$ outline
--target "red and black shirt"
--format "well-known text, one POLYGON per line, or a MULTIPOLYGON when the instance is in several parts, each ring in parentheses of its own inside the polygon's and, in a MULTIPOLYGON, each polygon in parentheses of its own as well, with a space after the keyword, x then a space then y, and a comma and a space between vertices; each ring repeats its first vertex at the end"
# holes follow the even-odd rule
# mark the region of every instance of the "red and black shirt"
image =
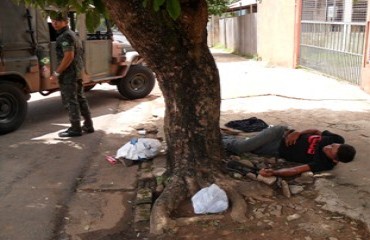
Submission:
POLYGON ((279 156, 284 159, 291 162, 296 162, 306 164, 310 166, 311 171, 316 172, 330 170, 336 165, 331 159, 327 157, 323 151, 323 148, 328 145, 335 143, 343 144, 345 139, 341 136, 330 132, 326 130, 321 135, 309 134, 304 134, 299 137, 294 145, 286 146, 284 138, 280 144, 279 151, 279 156))

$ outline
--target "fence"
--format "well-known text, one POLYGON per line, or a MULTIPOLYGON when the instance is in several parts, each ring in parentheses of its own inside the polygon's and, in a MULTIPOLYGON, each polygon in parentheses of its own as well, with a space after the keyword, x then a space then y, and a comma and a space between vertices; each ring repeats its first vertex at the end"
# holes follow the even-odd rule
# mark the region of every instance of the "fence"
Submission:
POLYGON ((213 29, 212 33, 219 36, 214 36, 210 35, 212 45, 221 45, 228 49, 230 49, 234 52, 243 55, 251 56, 257 54, 257 14, 255 13, 245 15, 236 17, 217 19, 218 23, 211 26, 214 28, 219 28, 217 29, 213 29))
POLYGON ((310 21, 302 21, 301 30, 301 40, 300 65, 322 72, 335 77, 349 81, 355 84, 359 84, 361 69, 361 64, 364 47, 365 23, 359 23, 328 22, 310 21))

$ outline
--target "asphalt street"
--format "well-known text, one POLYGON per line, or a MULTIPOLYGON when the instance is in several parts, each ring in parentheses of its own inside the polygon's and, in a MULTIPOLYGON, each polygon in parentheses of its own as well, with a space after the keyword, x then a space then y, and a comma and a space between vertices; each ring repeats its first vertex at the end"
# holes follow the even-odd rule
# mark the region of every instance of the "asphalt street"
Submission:
POLYGON ((25 123, 16 131, 6 135, 0 136, 0 228, 0 239, 38 240, 43 239, 52 239, 61 224, 68 204, 86 170, 90 167, 92 157, 97 155, 99 150, 97 147, 104 136, 109 133, 110 123, 116 115, 120 103, 126 103, 127 112, 138 103, 123 100, 114 87, 107 85, 97 87, 87 95, 93 114, 95 125, 97 129, 95 133, 72 139, 62 139, 58 137, 58 132, 68 127, 68 121, 67 114, 62 106, 59 93, 55 93, 47 97, 43 97, 38 94, 33 94, 29 104, 28 116, 25 123))

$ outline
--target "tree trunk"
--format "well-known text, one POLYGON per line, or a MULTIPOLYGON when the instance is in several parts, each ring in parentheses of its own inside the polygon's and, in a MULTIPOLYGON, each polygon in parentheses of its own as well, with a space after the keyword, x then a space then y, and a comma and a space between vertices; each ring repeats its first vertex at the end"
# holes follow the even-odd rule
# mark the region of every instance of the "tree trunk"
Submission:
MULTIPOLYGON (((119 28, 156 74, 159 85, 164 97, 166 109, 164 123, 165 132, 168 149, 168 166, 172 175, 170 183, 157 200, 152 210, 151 227, 151 232, 160 233, 171 225, 170 211, 176 208, 179 203, 190 196, 192 196, 199 187, 203 187, 214 181, 215 166, 220 160, 222 151, 219 128, 220 108, 220 84, 218 71, 213 57, 208 48, 206 26, 208 19, 207 5, 205 0, 181 0, 181 16, 175 21, 171 19, 165 9, 155 12, 151 6, 143 7, 143 0, 124 1, 120 0, 106 0, 105 3, 111 16, 119 28)), ((153 1, 148 1, 149 6, 153 1)))

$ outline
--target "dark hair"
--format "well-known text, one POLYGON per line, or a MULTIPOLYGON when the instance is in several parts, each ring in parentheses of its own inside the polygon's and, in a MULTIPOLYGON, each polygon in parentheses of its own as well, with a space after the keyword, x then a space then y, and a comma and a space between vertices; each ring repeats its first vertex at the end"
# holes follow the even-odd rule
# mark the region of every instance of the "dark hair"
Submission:
POLYGON ((337 160, 341 162, 347 163, 352 161, 354 158, 356 154, 356 151, 354 147, 350 145, 346 144, 341 144, 338 149, 337 156, 337 160))

